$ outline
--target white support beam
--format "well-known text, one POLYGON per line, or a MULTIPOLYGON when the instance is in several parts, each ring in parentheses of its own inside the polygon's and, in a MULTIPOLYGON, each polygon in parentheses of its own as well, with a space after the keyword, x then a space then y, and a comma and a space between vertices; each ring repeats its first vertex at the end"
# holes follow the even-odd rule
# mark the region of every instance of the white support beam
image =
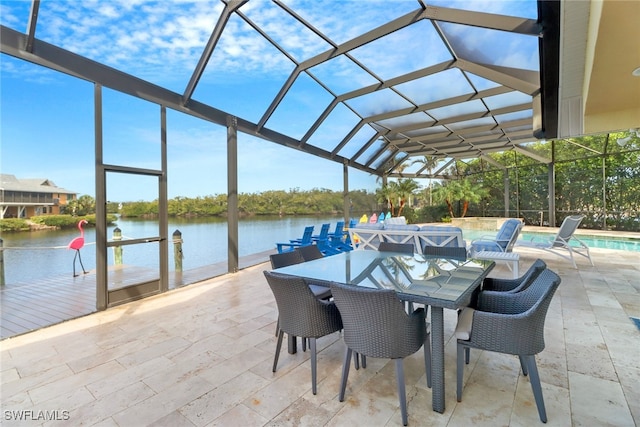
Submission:
POLYGON ((532 150, 529 149, 521 146, 515 145, 514 150, 526 156, 545 164, 548 164, 552 162, 552 160, 543 156, 540 155, 532 150))

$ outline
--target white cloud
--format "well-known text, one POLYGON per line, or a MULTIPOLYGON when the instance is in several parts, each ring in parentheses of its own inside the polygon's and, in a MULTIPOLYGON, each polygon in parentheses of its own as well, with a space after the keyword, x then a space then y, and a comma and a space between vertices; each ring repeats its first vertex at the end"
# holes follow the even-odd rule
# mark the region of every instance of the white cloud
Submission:
POLYGON ((97 10, 99 14, 104 16, 108 18, 118 18, 120 15, 117 10, 112 4, 106 3, 102 3, 98 6, 97 10))

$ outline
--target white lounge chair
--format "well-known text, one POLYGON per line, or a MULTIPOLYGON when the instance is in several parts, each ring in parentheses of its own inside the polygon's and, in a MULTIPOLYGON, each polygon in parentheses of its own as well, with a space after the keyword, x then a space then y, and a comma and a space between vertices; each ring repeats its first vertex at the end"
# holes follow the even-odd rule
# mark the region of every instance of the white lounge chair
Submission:
POLYGON ((573 235, 574 234, 585 215, 573 215, 565 218, 561 225, 557 235, 553 238, 543 242, 536 242, 532 239, 531 241, 519 241, 516 246, 521 246, 545 250, 568 260, 572 263, 573 267, 578 269, 574 257, 574 253, 583 256, 589 260, 592 266, 594 265, 590 255, 588 246, 583 242, 573 235), (572 242, 577 243, 572 245, 572 242))

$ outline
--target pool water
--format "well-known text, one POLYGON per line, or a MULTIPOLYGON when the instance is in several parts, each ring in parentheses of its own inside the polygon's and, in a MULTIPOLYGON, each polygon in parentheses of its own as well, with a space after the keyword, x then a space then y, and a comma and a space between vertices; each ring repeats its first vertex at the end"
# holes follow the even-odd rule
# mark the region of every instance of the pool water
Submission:
MULTIPOLYGON (((598 248, 620 250, 640 252, 640 239, 617 238, 608 236, 590 236, 577 234, 576 236, 590 248, 598 248)), ((554 234, 546 233, 542 233, 522 232, 517 241, 529 241, 533 238, 537 242, 544 242, 555 236, 554 234)), ((495 237, 496 233, 484 230, 463 230, 463 236, 468 243, 483 236, 488 236, 495 237)))

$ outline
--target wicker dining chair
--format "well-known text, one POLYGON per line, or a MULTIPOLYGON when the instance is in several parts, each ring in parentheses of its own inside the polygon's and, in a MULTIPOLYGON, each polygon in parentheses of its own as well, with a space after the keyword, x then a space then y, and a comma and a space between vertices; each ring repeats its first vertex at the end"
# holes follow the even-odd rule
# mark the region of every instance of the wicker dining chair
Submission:
POLYGON ((547 311, 553 296, 561 281, 560 276, 546 268, 527 289, 516 293, 494 292, 490 299, 487 299, 482 309, 465 308, 459 317, 455 333, 457 340, 457 399, 460 403, 462 396, 462 387, 465 363, 469 363, 467 349, 472 348, 494 352, 518 355, 523 373, 529 376, 540 419, 543 423, 547 423, 547 418, 540 380, 534 356, 545 348, 544 327, 547 311))
POLYGON ((525 289, 537 278, 540 273, 546 269, 547 265, 543 260, 537 259, 523 275, 515 279, 493 278, 485 278, 482 285, 482 291, 489 291, 508 292, 512 293, 519 292, 525 289))
POLYGON ((323 258, 324 256, 320 250, 317 245, 309 245, 301 247, 295 249, 295 251, 299 253, 302 257, 305 262, 316 259, 323 258))
MULTIPOLYGON (((482 285, 482 289, 474 294, 470 307, 481 310, 491 310, 491 307, 495 305, 495 294, 499 297, 500 293, 511 294, 523 291, 529 287, 547 267, 545 262, 538 258, 523 275, 515 279, 493 278, 485 278, 482 285)), ((468 363, 470 356, 470 348, 465 348, 465 360, 468 363)))
POLYGON ((449 258, 462 261, 466 261, 467 257, 467 252, 465 247, 445 246, 439 246, 425 245, 423 248, 423 254, 426 255, 436 257, 449 258))
MULTIPOLYGON (((305 262, 302 252, 300 252, 298 247, 298 249, 292 251, 273 254, 270 255, 270 262, 273 269, 275 269, 305 262)), ((315 284, 309 284, 308 286, 316 297, 317 298, 327 300, 331 298, 331 292, 328 287, 315 284)), ((275 335, 278 336, 280 328, 278 319, 276 326, 275 335)), ((306 340, 302 339, 302 347, 303 351, 306 351, 306 340)), ((310 245, 305 247, 311 247, 310 245)))
MULTIPOLYGON (((288 252, 273 254, 270 255, 270 260, 272 268, 275 269, 287 266, 301 263, 306 261, 304 257, 304 253, 297 249, 296 250, 288 252)), ((320 299, 331 299, 331 292, 329 287, 315 284, 309 284, 309 286, 316 297, 320 299)))
POLYGON ((408 254, 412 254, 413 256, 414 250, 414 245, 411 243, 402 243, 388 242, 384 241, 379 243, 378 251, 393 252, 403 253, 408 254))
POLYGON ((279 314, 280 327, 273 365, 273 373, 276 371, 284 333, 305 339, 309 339, 310 345, 312 380, 312 393, 316 395, 317 371, 317 358, 316 339, 341 330, 342 326, 341 316, 334 302, 319 299, 313 294, 305 280, 299 277, 279 274, 275 272, 264 271, 265 276, 276 300, 279 314))
MULTIPOLYGON (((393 252, 406 254, 410 255, 414 255, 414 247, 413 243, 400 243, 383 241, 379 243, 378 251, 385 252, 393 252)), ((412 302, 406 301, 406 310, 410 313, 414 311, 414 306, 412 302)), ((364 360, 363 364, 366 364, 366 356, 362 356, 363 360, 364 360)), ((427 306, 425 306, 425 310, 427 310, 427 306)))
POLYGON ((402 303, 393 289, 375 289, 332 283, 331 288, 335 303, 340 312, 344 327, 343 338, 347 348, 344 360, 339 400, 344 400, 352 353, 356 352, 363 356, 370 357, 395 359, 397 385, 403 424, 407 425, 407 411, 403 359, 416 352, 424 345, 424 360, 428 387, 431 387, 431 363, 430 336, 424 308, 419 308, 410 314, 406 313, 402 303))
POLYGON ((304 259, 299 251, 294 250, 287 252, 272 254, 269 256, 271 265, 273 269, 279 268, 304 262, 304 259))

